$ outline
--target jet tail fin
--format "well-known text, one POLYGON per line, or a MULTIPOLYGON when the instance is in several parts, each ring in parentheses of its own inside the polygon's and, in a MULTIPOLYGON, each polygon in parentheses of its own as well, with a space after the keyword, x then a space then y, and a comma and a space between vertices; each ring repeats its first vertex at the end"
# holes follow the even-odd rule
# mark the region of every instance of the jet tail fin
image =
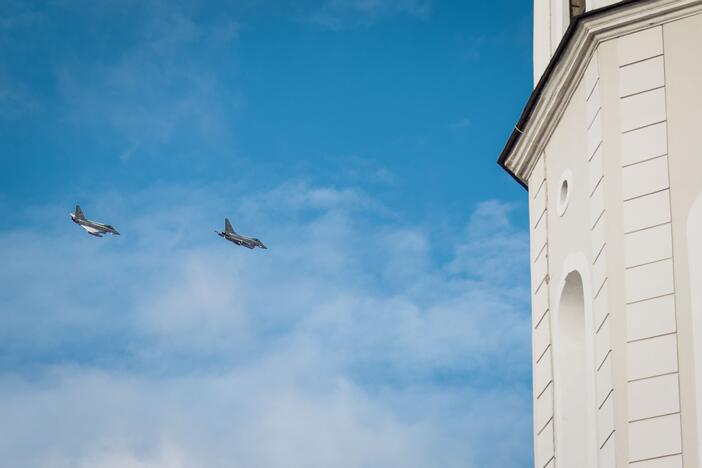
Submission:
POLYGON ((75 212, 75 216, 77 219, 84 220, 85 218, 85 217, 79 205, 76 205, 75 212))
POLYGON ((228 233, 234 233, 234 231, 230 222, 227 217, 226 219, 225 217, 225 232, 228 233))

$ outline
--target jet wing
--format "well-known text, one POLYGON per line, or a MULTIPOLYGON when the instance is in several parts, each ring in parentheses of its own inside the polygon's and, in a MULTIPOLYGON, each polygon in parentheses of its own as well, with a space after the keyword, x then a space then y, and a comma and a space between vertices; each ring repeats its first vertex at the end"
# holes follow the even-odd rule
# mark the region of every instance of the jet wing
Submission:
POLYGON ((101 235, 104 233, 103 231, 89 226, 82 225, 80 226, 90 234, 95 235, 101 235))

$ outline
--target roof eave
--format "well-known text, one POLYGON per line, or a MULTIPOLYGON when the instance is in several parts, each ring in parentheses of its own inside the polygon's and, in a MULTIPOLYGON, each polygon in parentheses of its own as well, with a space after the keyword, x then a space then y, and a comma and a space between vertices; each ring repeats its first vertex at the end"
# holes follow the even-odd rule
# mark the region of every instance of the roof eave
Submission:
POLYGON ((624 0, 620 2, 586 12, 574 18, 567 29, 562 39, 527 102, 506 144, 498 158, 497 163, 521 185, 528 190, 527 181, 523 179, 508 167, 507 163, 509 158, 522 136, 526 127, 529 122, 535 107, 541 96, 562 56, 569 47, 576 32, 582 23, 607 13, 624 8, 632 3, 642 3, 648 0, 624 0))

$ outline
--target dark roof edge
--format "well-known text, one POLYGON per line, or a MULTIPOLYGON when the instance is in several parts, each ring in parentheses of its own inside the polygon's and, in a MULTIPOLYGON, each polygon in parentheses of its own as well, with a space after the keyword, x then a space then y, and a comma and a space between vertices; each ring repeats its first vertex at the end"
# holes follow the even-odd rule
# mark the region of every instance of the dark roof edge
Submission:
POLYGON ((578 16, 571 22, 554 54, 551 58, 546 68, 529 98, 525 107, 522 112, 518 122, 512 132, 506 144, 496 162, 526 189, 528 190, 528 185, 512 172, 505 164, 507 159, 523 133, 522 131, 528 122, 538 101, 556 66, 575 33, 579 24, 587 19, 619 9, 633 3, 641 2, 643 0, 624 0, 617 3, 605 6, 597 9, 591 10, 578 16))
POLYGON ((498 163, 514 180, 526 190, 528 191, 528 184, 523 181, 510 169, 505 165, 502 162, 498 161, 498 163))

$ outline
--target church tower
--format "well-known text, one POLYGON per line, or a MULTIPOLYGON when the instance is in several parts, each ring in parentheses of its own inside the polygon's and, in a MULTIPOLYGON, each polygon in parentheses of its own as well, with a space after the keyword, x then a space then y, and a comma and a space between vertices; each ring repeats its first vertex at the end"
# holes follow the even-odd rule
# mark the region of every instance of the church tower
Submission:
POLYGON ((534 0, 534 64, 535 88, 499 159, 499 164, 528 190, 531 238, 534 434, 535 468, 662 468, 702 468, 702 0, 534 0))

